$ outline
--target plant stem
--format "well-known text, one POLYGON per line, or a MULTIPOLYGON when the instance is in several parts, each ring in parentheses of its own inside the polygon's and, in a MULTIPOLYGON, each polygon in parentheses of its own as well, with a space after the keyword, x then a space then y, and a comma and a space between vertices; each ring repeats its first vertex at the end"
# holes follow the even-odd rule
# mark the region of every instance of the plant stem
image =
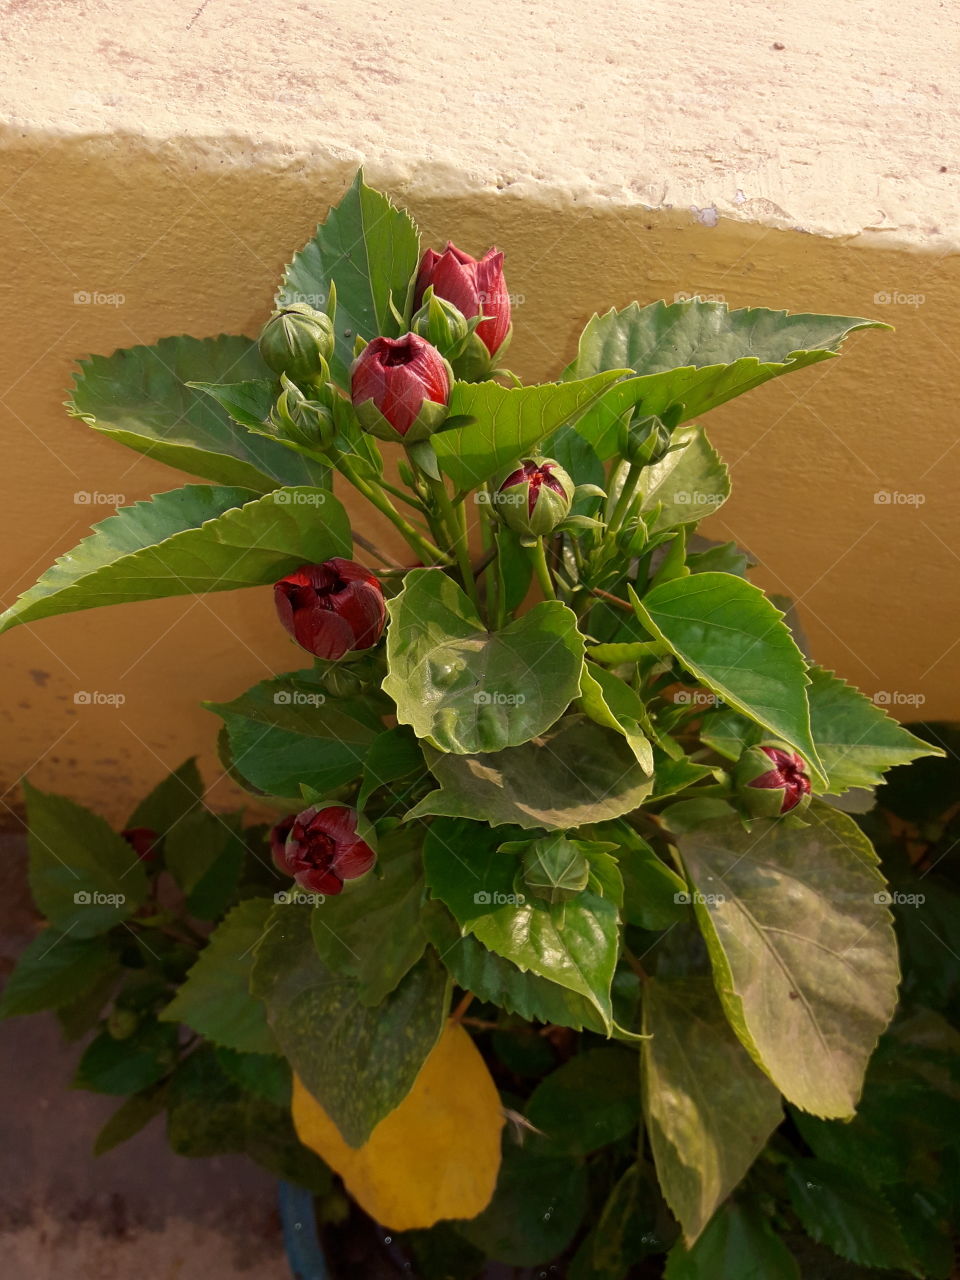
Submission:
POLYGON ((533 550, 534 558, 534 566, 538 582, 546 600, 556 600, 557 596, 547 562, 543 537, 541 535, 537 540, 533 550))
POLYGON ((461 510, 459 515, 453 504, 443 481, 427 476, 431 492, 436 502, 438 510, 446 528, 458 566, 463 586, 475 608, 479 611, 479 599, 470 558, 467 537, 465 513, 461 510))
POLYGON ((438 562, 444 564, 451 564, 450 557, 432 542, 425 538, 398 512, 387 496, 374 486, 370 485, 357 474, 345 456, 341 455, 337 461, 338 468, 347 480, 385 516, 391 521, 411 548, 424 563, 438 562))
POLYGON ((630 463, 629 468, 620 493, 608 522, 604 540, 611 538, 619 531, 635 495, 643 467, 636 463, 630 463))

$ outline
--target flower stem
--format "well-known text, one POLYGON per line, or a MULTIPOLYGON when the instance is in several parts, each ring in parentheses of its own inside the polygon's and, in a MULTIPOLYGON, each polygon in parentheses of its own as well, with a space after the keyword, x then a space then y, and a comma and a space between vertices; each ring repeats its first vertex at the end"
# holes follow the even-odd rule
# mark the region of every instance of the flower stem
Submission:
POLYGON ((428 475, 426 477, 442 520, 445 525, 456 560, 464 589, 479 613, 479 598, 469 554, 465 513, 457 513, 442 479, 437 480, 428 475))
POLYGON ((635 463, 631 463, 612 513, 608 522, 605 538, 609 538, 619 532, 631 504, 635 496, 640 477, 643 467, 635 463))
POLYGON ((557 596, 547 562, 543 536, 539 536, 533 549, 534 565, 537 579, 546 600, 556 600, 557 596))
POLYGON ((438 562, 444 564, 451 563, 449 555, 420 534, 396 509, 385 494, 374 485, 370 485, 357 474, 345 456, 341 455, 337 460, 337 466, 346 479, 384 515, 397 529, 411 548, 424 563, 438 562))

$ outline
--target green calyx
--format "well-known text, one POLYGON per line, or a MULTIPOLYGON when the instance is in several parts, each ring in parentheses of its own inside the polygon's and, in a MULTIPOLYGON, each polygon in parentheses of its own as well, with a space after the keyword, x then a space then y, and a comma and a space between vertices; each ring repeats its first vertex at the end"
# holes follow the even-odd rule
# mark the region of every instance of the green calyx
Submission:
POLYGON ((463 352, 471 335, 480 321, 479 316, 469 321, 452 302, 435 296, 433 286, 429 286, 424 295, 423 304, 412 319, 411 330, 430 342, 447 360, 454 360, 463 352))
POLYGON ((258 344, 260 353, 266 364, 278 375, 284 375, 299 385, 308 385, 319 380, 326 381, 329 375, 327 365, 333 353, 335 342, 334 326, 330 316, 305 303, 294 303, 275 312, 263 327, 258 344))
POLYGON ((407 445, 414 444, 425 440, 441 426, 449 414, 448 406, 425 398, 415 419, 406 432, 399 432, 381 412, 372 399, 359 402, 354 407, 361 427, 370 434, 383 441, 401 442, 407 445))
POLYGON ((541 537, 551 534, 570 514, 576 486, 570 476, 555 460, 540 457, 523 459, 491 487, 489 495, 490 504, 503 523, 515 532, 526 537, 541 537))
POLYGON ((281 391, 271 411, 269 421, 278 435, 299 445, 321 450, 329 447, 337 433, 333 415, 325 405, 307 398, 295 383, 285 374, 281 374, 281 391))
POLYGON ((809 806, 811 798, 810 785, 805 763, 788 744, 775 740, 771 740, 745 748, 734 769, 732 777, 740 802, 749 818, 775 818, 788 815, 798 816, 809 806))

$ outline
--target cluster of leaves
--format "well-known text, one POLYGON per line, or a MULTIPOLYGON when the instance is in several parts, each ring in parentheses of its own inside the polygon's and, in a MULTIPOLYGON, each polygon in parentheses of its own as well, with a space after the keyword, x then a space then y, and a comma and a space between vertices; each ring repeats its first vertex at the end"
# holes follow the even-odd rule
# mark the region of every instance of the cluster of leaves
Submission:
POLYGON ((496 380, 455 382, 446 425, 400 464, 406 492, 386 480, 381 450, 360 430, 347 398, 354 345, 408 328, 420 240, 411 219, 359 179, 283 277, 283 298, 336 296, 336 348, 330 367, 336 438, 314 446, 286 438, 271 415, 280 387, 248 338, 172 339, 84 363, 72 410, 98 431, 213 483, 183 487, 111 515, 1 617, 0 628, 102 604, 271 583, 304 563, 351 555, 354 541, 391 566, 351 525, 330 484, 335 470, 392 521, 426 567, 380 571, 391 614, 385 643, 350 665, 321 663, 261 683, 217 711, 225 762, 253 793, 297 807, 320 802, 352 805, 379 858, 376 871, 326 902, 273 902, 238 822, 193 807, 149 825, 167 833, 162 857, 183 895, 183 914, 170 921, 120 839, 64 801, 29 793, 35 899, 62 940, 39 939, 12 984, 13 1013, 44 1006, 72 980, 56 970, 63 948, 89 948, 135 1021, 110 1015, 79 1075, 88 1084, 119 1058, 136 1117, 166 1104, 177 1150, 228 1141, 197 1100, 213 1098, 239 1146, 278 1168, 277 1141, 265 1148, 258 1108, 282 1109, 290 1067, 354 1148, 403 1101, 446 1024, 455 987, 470 995, 530 1124, 548 1136, 508 1145, 494 1203, 456 1236, 500 1260, 526 1265, 565 1250, 606 1177, 618 1180, 579 1255, 580 1274, 619 1276, 635 1256, 666 1248, 681 1224, 668 1275, 722 1274, 716 1259, 738 1249, 771 1256, 769 1275, 793 1275, 772 1229, 773 1199, 723 1205, 780 1124, 784 1098, 817 1167, 774 1159, 798 1218, 844 1181, 809 1134, 854 1115, 870 1057, 894 1010, 899 966, 878 855, 845 807, 881 782, 884 770, 936 752, 802 652, 781 610, 748 580, 748 555, 698 538, 696 523, 729 495, 728 472, 694 418, 765 381, 834 356, 845 336, 870 321, 691 302, 629 307, 589 321, 576 358, 556 384, 506 387, 496 380), (573 512, 548 539, 519 537, 499 524, 487 488, 499 472, 536 453, 558 460, 579 485, 573 512), (772 738, 804 758, 816 797, 803 819, 743 820, 730 768, 747 747, 772 738), (558 834, 585 874, 576 884, 527 874, 530 845, 558 834), (193 918, 220 921, 198 958, 182 949, 193 918), (484 553, 471 564, 465 527, 476 510, 484 553), (547 1056, 566 1062, 523 1097, 547 1056), (77 889, 124 902, 75 906, 77 889), (522 612, 534 572, 546 599, 522 612), (202 1039, 178 1041, 177 1021, 202 1039), (637 1156, 639 1113, 648 1142, 637 1156))

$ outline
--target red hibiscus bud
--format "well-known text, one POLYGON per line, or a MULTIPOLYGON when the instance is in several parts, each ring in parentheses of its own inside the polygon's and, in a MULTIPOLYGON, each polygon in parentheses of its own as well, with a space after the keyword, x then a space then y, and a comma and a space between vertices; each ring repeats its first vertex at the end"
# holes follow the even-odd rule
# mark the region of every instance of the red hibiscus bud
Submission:
POLYGON ((453 380, 450 366, 432 345, 415 333, 409 333, 398 339, 377 337, 360 352, 351 369, 351 398, 361 424, 367 431, 381 439, 415 443, 428 437, 445 419, 453 380))
POLYGON ((523 536, 542 536, 551 533, 569 514, 575 490, 574 484, 567 472, 553 459, 526 459, 493 487, 490 496, 496 512, 507 526, 523 536))
POLYGON ((351 651, 368 649, 379 641, 386 621, 386 610, 382 589, 376 577, 362 564, 339 558, 334 558, 318 565, 306 564, 276 583, 274 587, 275 605, 282 625, 302 647, 319 658, 335 661, 351 651))
POLYGON ((160 838, 157 832, 151 829, 143 827, 122 830, 121 835, 133 849, 139 860, 147 862, 155 860, 157 856, 156 847, 160 838))
POLYGON ((734 779, 740 795, 750 815, 754 817, 774 817, 804 809, 810 803, 811 783, 804 758, 790 750, 785 744, 767 743, 750 747, 742 753, 734 772, 734 779))
POLYGON ((435 296, 453 303, 467 319, 483 314, 484 318, 477 327, 476 334, 491 356, 495 355, 505 343, 511 329, 511 304, 503 273, 503 253, 492 247, 479 261, 449 242, 441 255, 429 248, 422 257, 415 288, 414 306, 419 307, 428 286, 433 286, 435 296))
POLYGON ((283 818, 272 827, 269 833, 269 839, 271 854, 275 865, 280 869, 285 871, 286 867, 282 860, 286 842, 296 820, 296 814, 290 814, 283 818))
MULTIPOLYGON (((310 806, 286 821, 292 823, 283 845, 274 843, 274 858, 278 869, 293 877, 297 884, 306 891, 327 895, 340 894, 345 881, 360 877, 370 870, 376 860, 376 853, 356 834, 357 812, 349 807, 335 805, 327 807, 310 806)), ((280 822, 273 830, 277 833, 285 824, 280 822)))

